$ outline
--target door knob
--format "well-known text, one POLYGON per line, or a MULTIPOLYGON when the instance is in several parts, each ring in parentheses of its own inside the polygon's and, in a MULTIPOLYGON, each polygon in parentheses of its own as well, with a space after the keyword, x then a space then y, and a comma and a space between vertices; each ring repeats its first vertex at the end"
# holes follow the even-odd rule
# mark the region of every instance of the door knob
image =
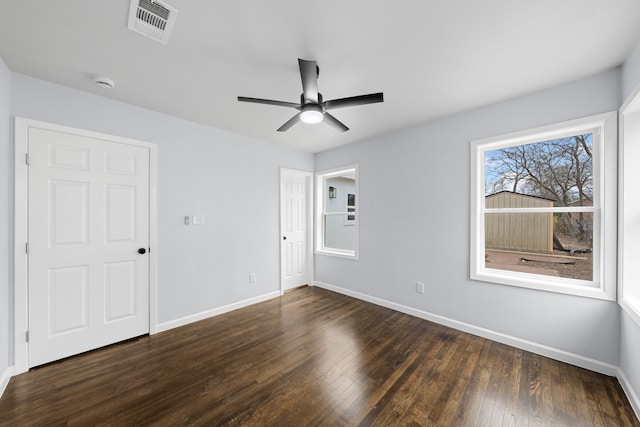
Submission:
POLYGON ((283 236, 283 240, 287 240, 287 237, 285 236, 283 236))
POLYGON ((146 249, 144 248, 139 248, 138 251, 139 254, 144 254, 146 253, 146 249))

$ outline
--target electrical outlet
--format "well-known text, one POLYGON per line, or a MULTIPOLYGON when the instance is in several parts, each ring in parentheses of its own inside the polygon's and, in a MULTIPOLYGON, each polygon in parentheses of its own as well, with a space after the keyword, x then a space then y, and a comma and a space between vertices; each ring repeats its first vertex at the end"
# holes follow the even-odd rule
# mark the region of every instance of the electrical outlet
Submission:
POLYGON ((249 276, 249 283, 256 283, 256 273, 250 273, 249 276))
POLYGON ((416 292, 422 294, 424 294, 425 290, 425 287, 424 283, 420 282, 416 282, 416 292))

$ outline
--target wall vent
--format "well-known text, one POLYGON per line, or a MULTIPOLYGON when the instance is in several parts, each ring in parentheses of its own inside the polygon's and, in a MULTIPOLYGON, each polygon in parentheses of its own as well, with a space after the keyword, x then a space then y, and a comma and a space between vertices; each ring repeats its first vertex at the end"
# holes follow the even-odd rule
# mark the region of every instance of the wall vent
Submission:
POLYGON ((157 0, 131 0, 128 24, 128 28, 163 44, 167 43, 169 36, 178 13, 176 9, 165 3, 157 0))

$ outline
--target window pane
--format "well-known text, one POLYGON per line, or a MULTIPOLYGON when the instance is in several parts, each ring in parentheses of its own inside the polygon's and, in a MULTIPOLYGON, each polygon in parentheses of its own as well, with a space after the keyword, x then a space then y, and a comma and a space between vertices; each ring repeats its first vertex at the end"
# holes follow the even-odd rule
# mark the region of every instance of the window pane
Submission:
POLYGON ((325 215, 325 221, 324 225, 325 235, 325 249, 334 249, 354 251, 356 239, 355 227, 347 225, 347 214, 325 215))
POLYGON ((520 194, 553 202, 553 206, 593 206, 593 137, 592 132, 573 136, 485 151, 485 197, 505 192, 520 194))
POLYGON ((487 268, 593 281, 593 212, 565 212, 563 213, 485 213, 485 267, 487 268))
POLYGON ((347 206, 351 207, 355 206, 355 178, 344 176, 334 177, 325 180, 326 189, 325 208, 325 212, 347 212, 347 206))

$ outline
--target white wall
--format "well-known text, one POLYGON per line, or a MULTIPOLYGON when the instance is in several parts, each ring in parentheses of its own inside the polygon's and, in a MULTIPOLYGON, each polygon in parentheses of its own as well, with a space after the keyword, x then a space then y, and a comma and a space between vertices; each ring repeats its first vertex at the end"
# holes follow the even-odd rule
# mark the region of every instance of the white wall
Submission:
POLYGON ((316 155, 316 170, 326 170, 354 163, 359 165, 359 261, 315 255, 316 280, 387 301, 427 312, 603 363, 617 366, 619 355, 619 307, 615 302, 605 301, 473 281, 469 280, 469 141, 615 110, 620 106, 620 69, 615 69, 587 79, 374 138, 316 155), (416 281, 425 282, 425 295, 415 294, 416 281))
POLYGON ((11 339, 10 326, 12 322, 12 306, 8 303, 13 293, 10 289, 12 257, 9 252, 12 247, 10 225, 13 211, 12 202, 12 192, 11 188, 13 164, 12 160, 11 113, 11 75, 4 62, 0 58, 0 395, 2 390, 4 375, 10 363, 10 351, 9 344, 11 339))
POLYGON ((158 251, 158 321, 165 323, 279 290, 279 167, 313 171, 313 155, 281 147, 274 144, 216 129, 17 74, 13 74, 13 111, 15 115, 154 143, 158 144, 158 248, 151 248, 158 251), (184 226, 183 216, 197 214, 205 214, 206 224, 202 226, 184 226), (256 273, 257 283, 249 284, 249 273, 256 273))

